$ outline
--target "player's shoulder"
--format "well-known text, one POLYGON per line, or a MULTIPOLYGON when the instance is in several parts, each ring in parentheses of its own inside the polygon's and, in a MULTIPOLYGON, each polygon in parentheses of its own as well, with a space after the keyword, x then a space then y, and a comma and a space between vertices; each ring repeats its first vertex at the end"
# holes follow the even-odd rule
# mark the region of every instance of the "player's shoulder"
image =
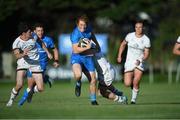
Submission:
POLYGON ((127 37, 134 37, 135 36, 135 32, 131 32, 127 34, 127 37))
POLYGON ((14 40, 13 44, 17 44, 21 42, 21 38, 19 37, 18 37, 14 40))
POLYGON ((43 39, 43 40, 48 41, 53 41, 52 37, 48 36, 44 36, 43 39))
POLYGON ((135 32, 131 32, 127 34, 125 38, 126 41, 128 42, 132 40, 134 37, 135 39, 135 32))
POLYGON ((19 35, 14 41, 21 41, 21 39, 19 35))
POLYGON ((88 25, 86 29, 87 34, 88 33, 92 32, 92 26, 90 25, 88 25))
POLYGON ((71 40, 73 40, 77 38, 79 38, 80 34, 80 32, 77 27, 75 28, 74 28, 71 34, 71 40))
POLYGON ((135 32, 130 32, 126 35, 135 35, 135 32))
POLYGON ((145 34, 144 33, 143 38, 145 41, 150 41, 150 38, 145 34))
POLYGON ((72 32, 72 34, 79 34, 80 31, 79 31, 78 27, 75 27, 72 32))
POLYGON ((17 37, 14 41, 12 45, 12 48, 15 49, 20 47, 21 41, 20 37, 17 37))

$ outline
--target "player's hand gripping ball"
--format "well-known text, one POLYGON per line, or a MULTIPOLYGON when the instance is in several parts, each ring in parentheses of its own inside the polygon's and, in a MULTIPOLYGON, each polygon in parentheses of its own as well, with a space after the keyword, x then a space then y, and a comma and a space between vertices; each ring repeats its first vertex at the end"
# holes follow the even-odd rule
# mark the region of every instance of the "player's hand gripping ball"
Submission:
POLYGON ((79 40, 78 47, 82 47, 83 48, 87 46, 88 42, 90 43, 90 40, 86 38, 82 38, 79 40))

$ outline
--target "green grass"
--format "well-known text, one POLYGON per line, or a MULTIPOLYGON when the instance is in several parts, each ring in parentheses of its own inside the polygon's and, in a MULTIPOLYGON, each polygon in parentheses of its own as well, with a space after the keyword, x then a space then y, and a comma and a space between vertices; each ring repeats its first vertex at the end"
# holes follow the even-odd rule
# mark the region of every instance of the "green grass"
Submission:
MULTIPOLYGON (((44 93, 34 94, 32 103, 25 103, 22 107, 18 107, 17 103, 22 95, 23 89, 20 94, 11 108, 7 108, 5 105, 9 98, 10 92, 12 88, 15 83, 7 82, 0 82, 0 118, 19 119, 27 118, 38 119, 38 118, 45 119, 51 119, 55 118, 64 119, 95 119, 93 118, 102 119, 123 119, 127 118, 132 119, 134 118, 139 119, 143 118, 144 119, 149 119, 154 118, 159 119, 163 118, 165 119, 172 118, 177 119, 175 118, 180 118, 180 84, 173 84, 169 85, 166 83, 161 83, 151 84, 151 85, 146 82, 142 82, 140 90, 140 95, 139 93, 137 104, 135 105, 127 104, 129 105, 121 105, 115 102, 106 99, 100 96, 96 97, 100 105, 98 106, 91 106, 89 99, 88 89, 89 83, 83 83, 82 90, 82 94, 79 98, 75 97, 74 92, 74 82, 58 82, 54 83, 53 88, 48 88, 47 84, 44 93)), ((131 92, 129 88, 125 88, 122 83, 118 82, 119 83, 115 83, 115 86, 120 89, 121 88, 130 100, 130 92, 131 92)))

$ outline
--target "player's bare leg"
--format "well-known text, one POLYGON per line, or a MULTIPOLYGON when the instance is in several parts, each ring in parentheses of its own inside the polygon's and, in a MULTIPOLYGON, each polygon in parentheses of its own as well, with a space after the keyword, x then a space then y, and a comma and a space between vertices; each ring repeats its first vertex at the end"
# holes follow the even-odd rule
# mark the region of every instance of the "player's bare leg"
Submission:
POLYGON ((124 83, 126 87, 127 87, 131 86, 133 79, 133 74, 135 73, 131 72, 128 72, 124 73, 124 83))
POLYGON ((36 93, 37 92, 43 92, 44 90, 43 77, 42 73, 33 73, 32 76, 33 74, 33 78, 36 84, 34 88, 34 92, 36 93))
POLYGON ((18 104, 20 106, 22 106, 26 100, 27 100, 31 101, 33 93, 32 92, 31 98, 28 99, 28 98, 33 90, 33 87, 35 83, 34 79, 31 77, 32 78, 28 78, 28 88, 26 89, 25 90, 23 95, 21 99, 18 104))
POLYGON ((90 72, 90 85, 89 90, 90 88, 90 94, 91 104, 94 105, 98 105, 97 101, 96 100, 96 79, 95 72, 90 72))
POLYGON ((110 100, 112 100, 119 103, 123 104, 127 104, 127 97, 122 95, 117 95, 109 90, 108 87, 109 86, 103 85, 100 83, 99 82, 99 87, 101 95, 106 98, 110 100))
POLYGON ((133 85, 132 94, 131 103, 134 104, 135 104, 139 89, 140 80, 141 80, 143 73, 141 70, 137 69, 136 70, 135 68, 134 73, 133 85))
POLYGON ((90 88, 89 86, 90 94, 91 104, 94 105, 98 105, 97 101, 96 100, 96 77, 95 72, 90 72, 85 69, 83 69, 83 73, 85 74, 88 79, 90 83, 90 88))
POLYGON ((81 94, 81 82, 82 72, 81 65, 80 64, 76 64, 76 63, 72 65, 72 69, 74 74, 74 77, 76 81, 75 92, 75 94, 78 98, 81 94))
POLYGON ((19 70, 17 71, 16 80, 16 86, 12 89, 9 101, 8 102, 6 105, 8 107, 12 106, 13 102, 14 102, 14 100, 19 93, 20 90, 23 86, 23 78, 25 74, 26 70, 19 70))
MULTIPOLYGON (((20 105, 18 106, 22 106, 27 99, 30 99, 32 98, 32 95, 37 92, 42 92, 44 90, 43 81, 43 77, 41 72, 37 73, 33 73, 32 75, 32 78, 28 80, 29 88, 28 86, 27 91, 26 89, 22 98, 18 104, 20 105), (36 84, 34 87, 34 82, 36 84), (31 98, 27 98, 30 97, 31 97, 31 98)), ((28 101, 30 102, 31 100, 28 101)))
POLYGON ((34 93, 34 88, 36 84, 34 79, 31 77, 32 78, 28 78, 28 87, 30 90, 28 93, 27 101, 29 104, 32 100, 32 97, 34 93))

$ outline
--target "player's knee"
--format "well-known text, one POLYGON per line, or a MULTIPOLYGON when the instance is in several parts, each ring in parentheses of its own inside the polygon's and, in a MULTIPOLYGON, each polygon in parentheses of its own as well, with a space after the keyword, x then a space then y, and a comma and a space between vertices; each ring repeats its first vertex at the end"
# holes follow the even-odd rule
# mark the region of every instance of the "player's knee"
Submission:
POLYGON ((80 73, 76 73, 74 76, 76 80, 80 80, 82 76, 80 73))
POLYGON ((41 92, 45 91, 44 90, 44 88, 42 87, 38 87, 38 91, 41 92))
POLYGON ((96 80, 95 79, 91 79, 90 84, 94 86, 96 85, 96 80))
POLYGON ((113 93, 109 93, 108 97, 109 99, 113 99, 115 95, 113 93))
POLYGON ((103 97, 108 98, 109 98, 109 93, 101 89, 100 88, 100 92, 103 97))
POLYGON ((129 82, 125 81, 124 80, 124 84, 126 87, 130 87, 131 86, 131 82, 127 81, 129 82))

